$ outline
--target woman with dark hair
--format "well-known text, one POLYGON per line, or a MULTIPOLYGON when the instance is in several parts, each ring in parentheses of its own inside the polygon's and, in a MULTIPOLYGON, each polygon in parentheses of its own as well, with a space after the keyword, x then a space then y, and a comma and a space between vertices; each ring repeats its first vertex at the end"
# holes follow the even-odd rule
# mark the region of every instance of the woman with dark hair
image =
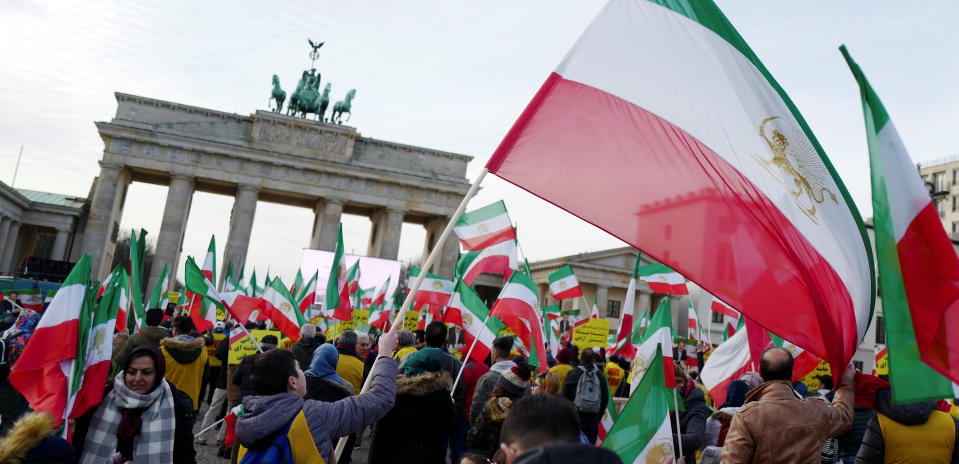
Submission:
POLYGON ((100 405, 77 419, 73 439, 79 464, 101 464, 106 462, 167 463, 196 463, 192 430, 193 420, 193 406, 190 397, 176 389, 164 379, 165 367, 164 357, 157 348, 150 346, 140 346, 130 352, 123 364, 123 370, 118 373, 108 388, 100 405))
POLYGON ((503 371, 491 392, 489 399, 478 416, 473 420, 466 439, 466 451, 476 453, 490 457, 500 448, 500 433, 503 423, 508 415, 513 403, 524 395, 533 371, 529 364, 522 364, 503 371))

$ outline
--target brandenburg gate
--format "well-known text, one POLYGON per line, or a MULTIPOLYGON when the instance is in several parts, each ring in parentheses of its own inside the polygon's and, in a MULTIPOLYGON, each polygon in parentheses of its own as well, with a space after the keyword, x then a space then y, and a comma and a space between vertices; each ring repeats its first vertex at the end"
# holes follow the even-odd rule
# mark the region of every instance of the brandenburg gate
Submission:
MULTIPOLYGON (((369 216, 372 226, 367 255, 396 260, 403 222, 422 224, 428 233, 424 249, 430 250, 470 185, 465 176, 470 156, 406 145, 361 136, 354 128, 261 110, 245 116, 117 92, 117 111, 112 121, 95 123, 105 146, 99 175, 95 181, 89 214, 83 236, 82 251, 93 255, 93 278, 102 279, 109 273, 128 185, 135 181, 169 186, 147 289, 153 289, 164 264, 175 276, 194 191, 201 191, 234 196, 228 238, 221 261, 224 271, 228 262, 239 268, 244 266, 258 200, 310 208, 316 215, 308 246, 315 249, 333 250, 342 213, 369 216)), ((454 238, 442 248, 437 272, 450 278, 458 256, 458 243, 454 238)))

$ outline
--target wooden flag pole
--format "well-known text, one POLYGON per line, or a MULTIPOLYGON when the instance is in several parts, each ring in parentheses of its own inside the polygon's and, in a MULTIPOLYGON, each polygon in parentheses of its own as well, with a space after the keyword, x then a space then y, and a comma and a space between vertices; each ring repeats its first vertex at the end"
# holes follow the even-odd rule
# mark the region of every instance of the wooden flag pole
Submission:
MULTIPOLYGON (((405 298, 403 304, 394 319, 389 332, 394 334, 402 325, 406 314, 412 304, 414 296, 436 259, 438 250, 442 248, 456 223, 464 211, 471 198, 477 193, 479 186, 489 170, 484 167, 477 176, 470 188, 455 211, 450 220, 422 265, 421 270, 405 298)), ((340 437, 334 452, 334 461, 338 461, 346 445, 347 437, 340 437)), ((361 389, 357 394, 362 394, 368 391, 373 376, 368 376, 361 389)))

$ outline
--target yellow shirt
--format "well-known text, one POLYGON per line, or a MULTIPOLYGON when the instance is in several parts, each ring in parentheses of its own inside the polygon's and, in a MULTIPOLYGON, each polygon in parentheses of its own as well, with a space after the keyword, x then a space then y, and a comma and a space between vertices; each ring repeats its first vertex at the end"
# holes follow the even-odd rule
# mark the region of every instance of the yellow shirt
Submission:
POLYGON ((165 379, 177 389, 187 394, 193 402, 194 411, 199 409, 199 396, 204 368, 207 363, 208 357, 207 352, 203 347, 204 341, 202 337, 198 337, 189 342, 167 338, 161 340, 161 350, 165 359, 166 366, 165 379), (183 349, 198 344, 201 349, 200 354, 193 362, 186 364, 180 364, 169 354, 168 347, 175 350, 179 348, 183 349))
POLYGON ((345 380, 351 383, 354 387, 354 394, 359 394, 362 388, 363 382, 364 363, 358 358, 354 356, 341 354, 337 364, 336 373, 345 380))
POLYGON ((395 353, 393 357, 394 360, 401 360, 408 355, 418 350, 413 346, 407 346, 402 348, 395 353))
POLYGON ((549 369, 549 371, 556 375, 559 379, 560 386, 561 390, 568 372, 572 369, 572 366, 568 364, 557 364, 557 365, 549 369))
POLYGON ((616 364, 611 362, 607 362, 604 369, 604 374, 606 376, 611 395, 615 395, 615 394, 625 375, 625 370, 616 364))

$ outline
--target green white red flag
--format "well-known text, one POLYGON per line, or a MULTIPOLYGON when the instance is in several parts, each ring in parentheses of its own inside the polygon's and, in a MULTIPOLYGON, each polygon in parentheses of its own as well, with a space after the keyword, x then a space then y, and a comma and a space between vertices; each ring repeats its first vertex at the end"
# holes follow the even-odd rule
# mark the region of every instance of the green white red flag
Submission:
POLYGON ((256 280, 255 268, 251 273, 249 284, 249 291, 248 295, 253 297, 257 297, 262 294, 262 288, 257 285, 256 280))
POLYGON ((488 171, 605 230, 682 274, 765 327, 841 368, 851 360, 869 324, 875 296, 871 250, 862 220, 844 185, 795 105, 716 5, 710 0, 608 2, 533 98, 487 163, 488 171), (555 179, 578 179, 576 189, 555 179))
POLYGON ((462 214, 454 226, 454 231, 465 249, 471 251, 475 251, 495 245, 502 242, 516 239, 516 233, 508 215, 504 202, 501 200, 477 210, 462 214))
POLYGON ((665 380, 668 387, 673 388, 675 384, 672 350, 672 338, 675 333, 672 327, 671 305, 668 296, 661 301, 651 320, 649 326, 644 333, 640 344, 638 345, 630 374, 630 384, 633 391, 640 385, 639 379, 643 378, 654 363, 658 347, 662 347, 660 351, 665 372, 665 380))
POLYGON ((343 257, 344 251, 342 228, 342 224, 339 225, 337 243, 334 252, 334 257, 326 288, 325 305, 324 310, 333 310, 332 318, 341 321, 348 321, 352 319, 352 305, 349 296, 349 290, 346 264, 343 257))
POLYGON ((498 298, 491 309, 491 316, 496 316, 513 331, 530 352, 529 364, 537 367, 540 372, 548 369, 545 354, 545 340, 536 284, 525 272, 514 272, 501 291, 498 298))
POLYGON ((700 322, 700 320, 691 300, 689 301, 688 316, 688 338, 697 342, 703 342, 704 349, 708 349, 712 347, 710 340, 709 340, 707 332, 700 322))
POLYGON ((309 318, 309 308, 315 302, 318 277, 318 271, 316 271, 313 276, 304 286, 297 299, 299 309, 308 320, 309 318))
POLYGON ((568 264, 548 275, 550 292, 557 300, 569 299, 583 296, 582 290, 571 266, 568 264))
POLYGON ((651 292, 660 294, 679 295, 684 295, 689 293, 685 283, 685 278, 680 274, 661 263, 654 263, 647 265, 641 266, 639 278, 648 284, 651 292))
POLYGON ((158 308, 165 309, 166 305, 167 297, 169 290, 169 279, 167 266, 164 265, 160 276, 148 302, 147 309, 158 308))
MULTIPOLYGON (((431 273, 427 273, 412 301, 419 305, 424 304, 435 305, 439 307, 443 307, 448 305, 453 293, 454 287, 453 282, 431 273)), ((412 288, 414 282, 421 272, 420 268, 416 266, 412 266, 407 288, 412 288)))
POLYGON ((634 317, 636 294, 636 288, 639 276, 639 271, 641 259, 641 253, 637 253, 632 276, 628 285, 615 343, 609 354, 617 355, 632 359, 635 354, 635 349, 632 343, 631 338, 634 328, 634 317))
POLYGON ((39 288, 31 288, 27 289, 18 290, 20 306, 24 308, 39 312, 43 312, 43 291, 39 288))
POLYGON ((463 328, 465 346, 473 347, 470 358, 482 363, 486 358, 498 333, 506 327, 499 317, 490 316, 490 311, 471 287, 464 281, 460 279, 455 287, 455 291, 444 315, 444 322, 458 325, 463 328))
MULTIPOLYGON (((217 319, 214 299, 210 299, 204 303, 203 295, 193 295, 190 298, 189 315, 199 333, 203 333, 214 325, 217 319)), ((215 237, 211 236, 211 238, 201 271, 204 276, 212 283, 216 283, 215 272, 216 265, 215 248, 215 237)), ((215 286, 212 290, 216 291, 215 286)), ((187 260, 192 260, 192 257, 187 260)))
MULTIPOLYGON (((124 314, 125 318, 125 325, 129 327, 130 333, 134 333, 135 329, 139 329, 145 322, 144 296, 143 295, 145 247, 146 242, 145 237, 148 233, 142 228, 138 236, 134 229, 131 233, 130 260, 130 278, 129 293, 131 302, 130 306, 131 310, 129 314, 124 314)), ((119 323, 120 316, 118 312, 117 318, 119 323)))
POLYGON ((296 341, 300 335, 300 327, 308 322, 301 312, 279 277, 275 277, 271 282, 269 286, 265 288, 261 300, 263 304, 260 311, 266 312, 279 330, 288 337, 296 341))
POLYGON ((289 290, 289 293, 294 296, 299 295, 303 288, 304 284, 304 278, 302 274, 301 269, 298 269, 294 281, 289 290))
POLYGON ((456 265, 455 276, 463 279, 467 284, 472 285, 480 274, 487 273, 504 275, 504 279, 508 280, 513 271, 519 268, 516 240, 507 240, 476 251, 469 251, 461 256, 456 265))
POLYGON ((706 361, 700 371, 700 378, 703 384, 708 390, 711 398, 722 399, 726 398, 726 390, 730 382, 740 378, 743 373, 758 370, 757 366, 751 361, 747 329, 744 327, 738 330, 724 342, 717 347, 706 361))
POLYGON ((897 403, 910 403, 928 399, 952 398, 951 382, 959 382, 959 259, 943 227, 936 209, 889 115, 861 70, 842 46, 841 50, 860 88, 870 158, 876 249, 886 324, 892 394, 897 403))
POLYGON ((670 419, 669 415, 673 394, 668 384, 669 378, 664 376, 664 364, 665 354, 659 346, 653 353, 649 369, 650 373, 644 376, 634 389, 622 412, 609 431, 600 446, 615 452, 624 463, 637 464, 675 462, 670 419))
POLYGON ((67 403, 70 378, 69 365, 77 356, 81 314, 89 311, 92 300, 88 294, 91 257, 85 254, 80 258, 63 283, 51 303, 43 313, 30 340, 8 376, 10 384, 25 397, 33 410, 49 413, 58 425, 62 421, 67 403))

